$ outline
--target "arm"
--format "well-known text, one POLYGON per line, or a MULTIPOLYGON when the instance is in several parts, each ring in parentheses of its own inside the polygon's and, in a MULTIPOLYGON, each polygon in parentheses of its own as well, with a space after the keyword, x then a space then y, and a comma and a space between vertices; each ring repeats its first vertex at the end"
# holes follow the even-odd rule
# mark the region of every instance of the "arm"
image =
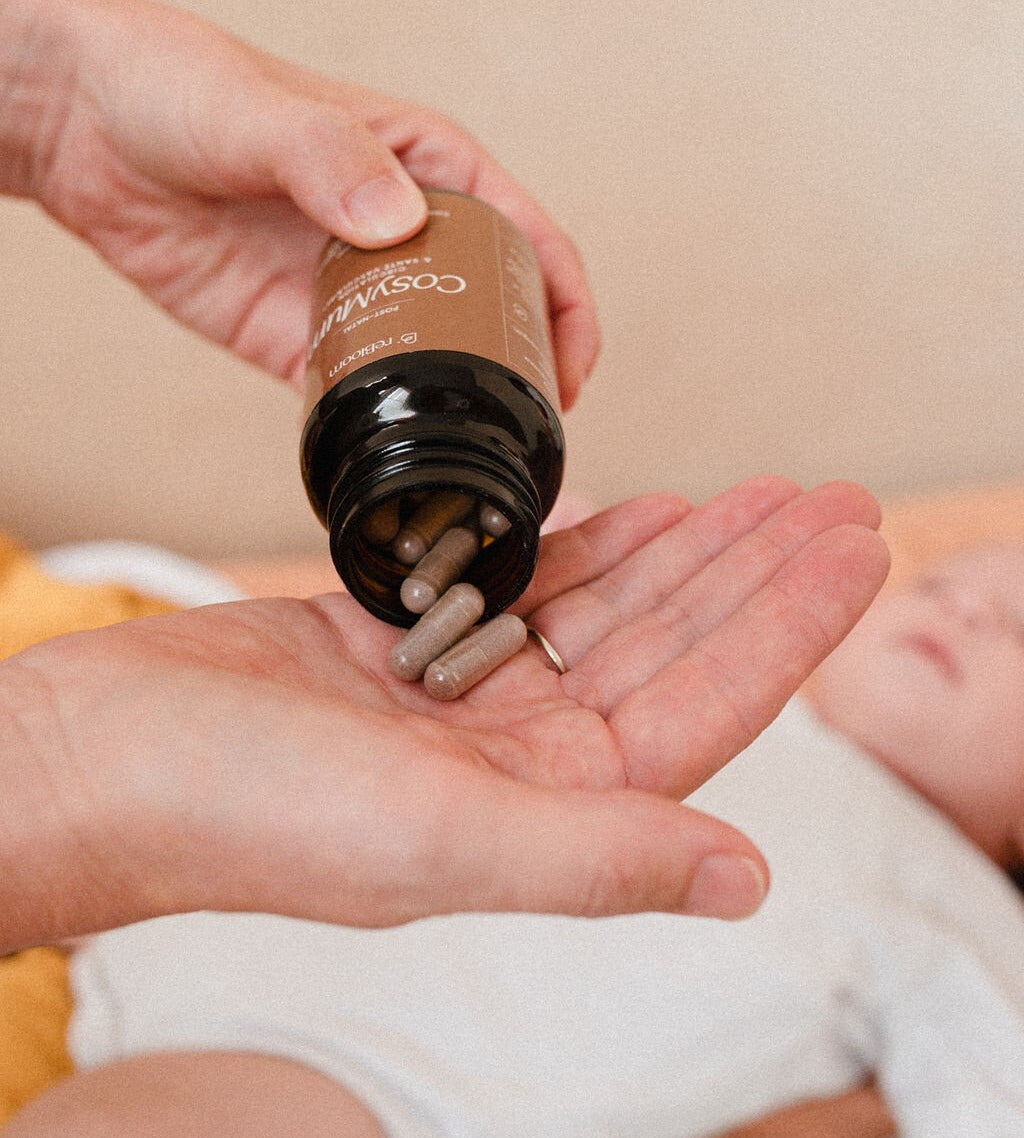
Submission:
POLYGON ((783 480, 759 478, 693 510, 671 494, 638 498, 548 537, 521 612, 562 651, 570 671, 557 675, 540 649, 524 650, 460 700, 442 705, 388 673, 385 657, 400 631, 377 621, 343 594, 216 605, 48 640, 0 664, 0 748, 5 791, 0 797, 0 952, 172 912, 200 909, 262 911, 372 927, 458 910, 527 910, 591 915, 649 910, 741 917, 758 908, 768 878, 763 859, 743 834, 677 803, 763 730, 809 671, 852 625, 881 583, 888 559, 876 533, 878 507, 862 490, 837 483, 806 494, 783 480))
POLYGON ((144 1134, 149 1138, 247 1138, 258 1133, 279 1138, 384 1138, 384 1130, 367 1106, 338 1082, 299 1063, 263 1054, 208 1051, 153 1054, 75 1074, 58 1082, 16 1114, 2 1132, 5 1138, 52 1138, 56 1135, 73 1135, 77 1138, 102 1138, 144 1134))
POLYGON ((724 1134, 719 1138, 896 1138, 897 1130, 875 1085, 871 1083, 832 1098, 801 1103, 724 1134))
POLYGON ((297 384, 303 377, 312 270, 327 232, 364 247, 388 247, 419 230, 427 215, 418 182, 474 193, 507 214, 532 241, 547 284, 563 404, 570 406, 598 351, 597 316, 578 255, 568 239, 535 202, 464 129, 437 112, 356 85, 321 76, 272 57, 186 12, 144 0, 4 0, 0 5, 0 191, 33 198, 57 221, 78 235, 175 318, 258 365, 297 384))

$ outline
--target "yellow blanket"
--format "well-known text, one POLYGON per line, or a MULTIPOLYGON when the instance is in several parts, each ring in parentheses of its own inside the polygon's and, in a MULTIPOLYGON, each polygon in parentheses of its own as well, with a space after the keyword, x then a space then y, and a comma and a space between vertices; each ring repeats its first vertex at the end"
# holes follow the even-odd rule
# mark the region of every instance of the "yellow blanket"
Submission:
MULTIPOLYGON (((71 1010, 66 954, 58 948, 38 948, 0 958, 0 1128, 19 1107, 51 1083, 72 1070, 64 1039, 71 1010)), ((172 611, 172 605, 146 598, 127 588, 111 585, 70 585, 46 578, 27 552, 0 533, 0 660, 42 640, 67 632, 86 630, 137 617, 172 611)))

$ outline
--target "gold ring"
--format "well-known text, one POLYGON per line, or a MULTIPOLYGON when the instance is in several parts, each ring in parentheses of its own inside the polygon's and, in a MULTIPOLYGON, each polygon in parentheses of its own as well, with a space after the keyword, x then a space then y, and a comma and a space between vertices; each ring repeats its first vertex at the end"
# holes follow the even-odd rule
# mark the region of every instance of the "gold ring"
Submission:
POLYGON ((568 670, 561 656, 546 638, 536 628, 528 627, 528 633, 534 637, 547 655, 557 671, 560 675, 564 675, 568 670))

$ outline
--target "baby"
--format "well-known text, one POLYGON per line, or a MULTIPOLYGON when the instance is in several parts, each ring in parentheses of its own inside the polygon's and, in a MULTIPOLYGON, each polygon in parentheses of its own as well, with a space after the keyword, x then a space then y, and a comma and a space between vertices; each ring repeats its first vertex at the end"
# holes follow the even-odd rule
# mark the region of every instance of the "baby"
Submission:
POLYGON ((942 811, 999 866, 1018 869, 1024 844, 1024 545, 978 549, 952 556, 923 573, 913 586, 872 606, 840 647, 818 670, 815 702, 821 718, 891 770, 942 811))
POLYGON ((240 1133, 320 1134, 310 1117, 325 1103, 326 1132, 345 1138, 665 1138, 717 1134, 792 1102, 837 1094, 874 1072, 903 1136, 1024 1135, 1024 904, 1007 876, 1024 849, 1024 545, 963 552, 938 564, 908 588, 882 597, 816 675, 810 699, 796 698, 757 741, 687 801, 743 828, 773 865, 773 890, 756 916, 738 924, 654 914, 598 920, 526 915, 461 915, 380 931, 343 929, 266 916, 210 913, 160 919, 98 937, 76 958, 73 1051, 83 1068, 115 1063, 86 1090, 110 1102, 143 1096, 146 1135, 183 1133, 180 1119, 159 1129, 169 1098, 192 1097, 192 1135, 237 1133, 223 1119, 237 1106, 240 1133), (276 1103, 273 1127, 252 1118, 270 1095, 276 1103), (204 1122, 204 1094, 221 1112, 204 1122))

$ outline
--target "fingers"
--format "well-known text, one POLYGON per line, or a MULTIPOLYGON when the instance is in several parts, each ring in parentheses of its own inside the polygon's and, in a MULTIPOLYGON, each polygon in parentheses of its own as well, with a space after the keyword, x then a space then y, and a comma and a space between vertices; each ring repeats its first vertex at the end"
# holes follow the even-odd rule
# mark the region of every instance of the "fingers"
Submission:
POLYGON ((770 582, 777 572, 814 537, 839 524, 878 525, 878 505, 863 488, 837 482, 779 501, 787 492, 785 483, 768 484, 760 497, 748 501, 740 494, 737 508, 729 509, 722 525, 721 506, 676 528, 680 531, 652 543, 601 581, 602 595, 614 598, 614 606, 600 610, 605 620, 584 619, 566 645, 572 666, 600 689, 604 703, 598 710, 607 713, 624 695, 684 653, 728 619, 770 582), (668 546, 668 553, 676 556, 679 569, 659 568, 654 559, 660 554, 663 563, 667 552, 658 546, 668 546), (701 564, 689 554, 696 539, 701 552, 707 551, 701 564), (778 506, 768 513, 773 497, 778 506))
POLYGON ((575 403, 583 383, 594 367, 600 350, 601 337, 596 308, 579 253, 565 233, 559 229, 538 209, 535 219, 532 210, 525 212, 518 224, 533 245, 546 286, 556 367, 563 410, 570 410, 575 403))
POLYGON ((483 151, 472 192, 497 208, 512 220, 532 243, 547 290, 556 366, 563 409, 569 410, 575 402, 582 384, 594 366, 600 349, 600 332, 596 307, 579 253, 569 238, 525 191, 483 151))
POLYGON ((579 560, 594 567, 592 572, 584 574, 582 565, 566 566, 576 531, 566 531, 563 545, 551 545, 550 554, 562 576, 551 575, 552 588, 538 589, 530 622, 552 641, 570 666, 576 666, 591 649, 618 629, 649 612, 732 545, 801 492, 797 484, 774 476, 751 479, 720 495, 628 548, 609 541, 605 550, 605 532, 595 533, 579 560))
POLYGON ((382 118, 375 126, 389 141, 419 184, 439 186, 471 194, 497 208, 523 232, 534 249, 546 287, 562 408, 569 409, 575 401, 582 383, 592 369, 601 346, 596 307, 578 251, 567 236, 534 200, 469 133, 449 118, 406 105, 401 113, 382 118))
POLYGON ((605 574, 635 551, 686 516, 690 509, 689 505, 675 494, 660 493, 642 496, 609 508, 568 529, 555 531, 542 538, 538 565, 530 585, 511 610, 524 617, 535 612, 552 599, 605 574))
MULTIPOLYGON (((560 575, 543 581, 534 597, 544 599, 529 618, 564 657, 570 669, 560 681, 562 693, 606 716, 622 748, 629 784, 682 797, 753 739, 766 726, 807 675, 849 630, 880 586, 888 567, 888 551, 874 532, 880 513, 873 497, 855 484, 832 483, 805 494, 785 479, 762 478, 740 485, 638 543, 620 560, 588 554, 600 572, 569 571, 559 551, 560 575)), ((580 541, 570 530, 561 540, 580 541)))
POLYGON ((471 817, 448 829, 459 850, 448 853, 449 871, 444 881, 461 880, 467 890, 458 907, 496 911, 531 911, 597 916, 646 911, 658 911, 736 919, 753 914, 767 893, 768 867, 749 839, 725 823, 659 797, 629 790, 612 792, 548 791, 511 783, 506 793, 476 804, 471 817))
POLYGON ((275 166, 277 180, 307 216, 331 234, 362 248, 386 247, 411 237, 426 222, 427 208, 423 194, 396 156, 374 133, 342 107, 301 98, 288 99, 290 114, 277 114, 281 135, 275 166))
POLYGON ((304 211, 326 229, 365 248, 391 245, 417 232, 426 219, 425 205, 416 184, 458 190, 490 203, 519 227, 534 248, 546 287, 561 400, 565 410, 574 404, 582 383, 594 365, 601 344, 596 309, 579 254, 568 237, 467 131, 445 116, 347 85, 334 85, 343 96, 322 106, 308 97, 308 83, 300 86, 306 111, 299 130, 290 124, 291 145, 285 147, 285 161, 277 163, 278 177, 304 211))
POLYGON ((799 685, 854 625, 881 585, 888 569, 888 550, 875 531, 858 525, 841 525, 815 536, 783 563, 776 573, 727 617, 679 657, 639 683, 612 710, 608 720, 622 746, 630 784, 683 797, 747 745, 770 723, 799 685))
POLYGON ((282 161, 277 164, 278 178, 304 212, 328 231, 365 248, 387 247, 412 235, 426 222, 426 205, 416 182, 473 194, 497 208, 522 230, 534 249, 546 288, 562 407, 571 408, 598 355, 600 338, 596 309, 579 254, 567 236, 466 130, 440 115, 383 101, 388 111, 374 116, 352 93, 355 115, 335 104, 322 105, 304 98, 298 124, 290 122, 282 161))
POLYGON ((121 5, 96 17, 86 5, 77 15, 93 66, 82 69, 84 81, 106 116, 103 127, 133 167, 163 184, 197 195, 267 199, 285 192, 321 229, 368 248, 390 245, 416 232, 427 218, 424 196, 393 152, 367 126, 359 108, 346 105, 343 85, 270 56, 190 13, 153 5, 121 5), (151 82, 155 73, 168 78, 164 83, 151 82), (136 97, 125 101, 125 89, 136 97))

